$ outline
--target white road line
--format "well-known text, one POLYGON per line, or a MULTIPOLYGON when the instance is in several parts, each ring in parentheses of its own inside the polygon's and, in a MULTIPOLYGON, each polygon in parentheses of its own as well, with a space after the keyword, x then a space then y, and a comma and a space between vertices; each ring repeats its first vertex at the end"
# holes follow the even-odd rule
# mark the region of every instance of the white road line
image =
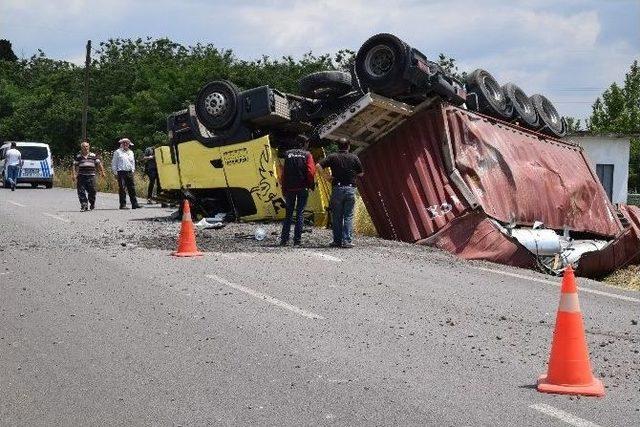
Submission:
POLYGON ((51 214, 44 212, 43 215, 59 220, 66 223, 70 223, 71 221, 67 219, 51 214))
POLYGON ((323 253, 310 250, 306 250, 305 252, 322 259, 334 262, 342 262, 342 259, 340 258, 329 255, 323 253))
POLYGON ((26 207, 26 206, 20 203, 9 200, 8 201, 7 199, 8 203, 10 203, 16 206, 22 207, 26 207))
POLYGON ((302 309, 258 291, 228 281, 216 275, 211 274, 205 276, 219 283, 230 287, 248 294, 249 295, 290 311, 307 318, 316 319, 324 319, 324 317, 309 311, 302 309))
MULTIPOLYGON (((561 278, 556 282, 549 280, 528 276, 516 273, 509 272, 496 270, 488 268, 474 266, 473 268, 483 271, 494 273, 527 280, 533 281, 541 283, 553 285, 559 287, 561 286, 561 278)), ((587 288, 579 287, 579 292, 590 293, 603 296, 637 303, 640 302, 640 299, 635 298, 623 295, 616 294, 587 288)))
POLYGON ((578 427, 600 427, 600 426, 587 420, 585 420, 567 412, 561 410, 550 405, 544 404, 533 404, 528 407, 550 416, 561 420, 566 423, 578 427))

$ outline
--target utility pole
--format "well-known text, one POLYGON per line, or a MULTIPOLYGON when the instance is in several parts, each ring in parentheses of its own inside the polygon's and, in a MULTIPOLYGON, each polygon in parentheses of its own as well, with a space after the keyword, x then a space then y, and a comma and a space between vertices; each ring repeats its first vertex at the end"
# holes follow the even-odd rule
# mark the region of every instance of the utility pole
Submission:
POLYGON ((88 103, 89 81, 89 76, 91 61, 90 55, 91 51, 91 40, 88 39, 86 47, 85 73, 84 78, 84 98, 82 116, 82 139, 83 141, 87 139, 87 119, 88 103))

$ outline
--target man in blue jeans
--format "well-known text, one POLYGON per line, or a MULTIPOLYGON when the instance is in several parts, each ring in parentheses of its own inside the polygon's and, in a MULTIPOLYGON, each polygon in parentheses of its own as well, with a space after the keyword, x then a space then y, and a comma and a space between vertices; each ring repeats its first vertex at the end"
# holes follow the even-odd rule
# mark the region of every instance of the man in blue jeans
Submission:
POLYGON ((315 166, 313 158, 311 154, 308 150, 308 138, 301 135, 296 138, 293 144, 294 148, 285 152, 284 157, 285 158, 281 180, 282 189, 286 204, 286 214, 282 226, 280 245, 285 246, 288 244, 294 209, 296 213, 296 221, 294 229, 294 246, 300 246, 303 224, 303 213, 307 202, 309 189, 314 189, 315 166))
POLYGON ((5 153, 5 162, 6 166, 5 175, 5 183, 9 185, 12 191, 15 191, 16 186, 22 164, 23 163, 20 152, 17 148, 17 144, 14 142, 12 142, 10 148, 5 153))
POLYGON ((338 141, 339 152, 331 154, 319 162, 316 166, 320 174, 326 179, 332 183, 332 193, 330 202, 333 237, 333 241, 330 246, 349 248, 353 248, 353 222, 356 188, 356 177, 364 175, 362 165, 357 155, 349 152, 350 144, 344 137, 338 141), (326 168, 331 168, 331 176, 326 172, 326 168))

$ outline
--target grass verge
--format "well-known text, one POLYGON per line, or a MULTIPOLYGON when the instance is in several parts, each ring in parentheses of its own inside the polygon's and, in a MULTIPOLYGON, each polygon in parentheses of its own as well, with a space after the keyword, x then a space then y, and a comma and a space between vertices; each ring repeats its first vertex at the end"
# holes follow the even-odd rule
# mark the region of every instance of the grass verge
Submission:
MULTIPOLYGON (((98 192, 114 193, 118 193, 118 185, 117 180, 110 170, 105 167, 105 178, 102 178, 98 173, 96 177, 96 188, 98 192)), ((72 178, 71 166, 57 166, 55 169, 54 182, 54 186, 66 188, 77 188, 72 178)), ((134 181, 136 189, 137 198, 146 197, 148 182, 146 175, 139 171, 134 172, 134 181)))
POLYGON ((606 277, 604 281, 606 284, 624 289, 640 291, 640 266, 636 265, 632 265, 619 270, 606 277))

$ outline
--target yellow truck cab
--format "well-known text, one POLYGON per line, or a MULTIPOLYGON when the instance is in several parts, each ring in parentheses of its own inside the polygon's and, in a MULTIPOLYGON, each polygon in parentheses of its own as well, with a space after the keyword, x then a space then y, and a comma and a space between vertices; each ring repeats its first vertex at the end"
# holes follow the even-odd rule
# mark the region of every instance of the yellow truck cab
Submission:
MULTIPOLYGON (((279 220, 285 217, 285 204, 278 178, 283 160, 279 156, 278 135, 268 134, 252 139, 226 141, 210 137, 207 130, 198 120, 193 105, 188 109, 173 113, 168 119, 169 145, 157 147, 155 153, 160 183, 163 193, 177 200, 186 196, 192 202, 194 210, 206 216, 213 216, 219 213, 228 213, 237 219, 245 221, 268 220, 279 220)), ((305 218, 319 226, 326 226, 328 219, 327 207, 330 195, 330 185, 318 175, 315 190, 310 192, 305 218)), ((311 150, 316 162, 325 155, 321 147, 311 150)))

